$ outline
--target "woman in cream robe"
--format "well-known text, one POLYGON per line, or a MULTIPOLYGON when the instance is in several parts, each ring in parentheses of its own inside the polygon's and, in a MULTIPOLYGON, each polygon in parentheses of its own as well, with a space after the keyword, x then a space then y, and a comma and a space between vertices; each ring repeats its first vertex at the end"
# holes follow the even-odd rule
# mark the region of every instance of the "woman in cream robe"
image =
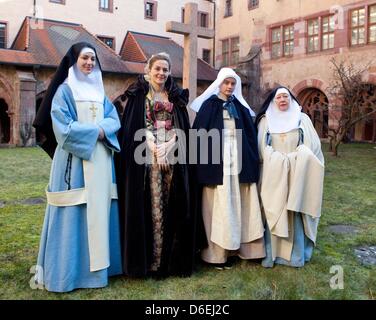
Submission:
POLYGON ((259 176, 259 160, 257 148, 257 137, 255 128, 252 118, 253 112, 241 94, 241 79, 231 68, 222 68, 216 79, 203 94, 194 100, 191 107, 198 114, 192 127, 200 132, 211 132, 217 135, 218 141, 208 140, 207 146, 202 136, 198 137, 198 154, 197 177, 200 187, 202 200, 201 205, 202 214, 208 246, 201 251, 201 258, 208 263, 215 264, 217 269, 230 268, 232 263, 227 259, 232 256, 237 256, 243 259, 257 259, 265 256, 263 233, 264 233, 257 189, 257 184, 259 176), (206 151, 208 155, 208 163, 201 157, 206 151))
POLYGON ((297 101, 287 88, 278 87, 269 95, 256 119, 258 127, 258 143, 261 162, 261 178, 259 184, 264 216, 266 223, 265 239, 266 243, 266 257, 262 262, 263 267, 272 267, 274 263, 297 267, 302 267, 311 258, 317 235, 317 229, 321 212, 324 171, 324 160, 321 148, 320 140, 309 117, 303 113, 297 101))

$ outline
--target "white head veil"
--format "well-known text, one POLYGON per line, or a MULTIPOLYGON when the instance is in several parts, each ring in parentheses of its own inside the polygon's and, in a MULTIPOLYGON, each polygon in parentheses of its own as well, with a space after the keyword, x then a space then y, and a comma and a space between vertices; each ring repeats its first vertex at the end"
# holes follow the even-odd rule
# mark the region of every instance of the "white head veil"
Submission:
POLYGON ((298 128, 300 123, 301 117, 301 107, 291 96, 289 92, 286 88, 279 88, 276 92, 274 97, 270 103, 268 108, 265 113, 270 133, 285 133, 298 128), (274 100, 277 95, 282 93, 286 93, 289 97, 289 108, 285 111, 280 111, 274 100))
MULTIPOLYGON (((74 99, 77 101, 85 101, 98 102, 103 103, 104 99, 104 89, 102 77, 102 73, 99 67, 99 65, 97 62, 91 73, 87 75, 80 71, 78 67, 76 62, 73 66, 69 68, 68 75, 67 79, 65 81, 69 86, 72 91, 74 99)), ((94 50, 88 47, 86 47, 81 50, 80 55, 86 53, 91 53, 95 56, 94 50)))
POLYGON ((243 97, 241 90, 242 90, 241 81, 240 77, 230 68, 222 68, 219 72, 215 81, 199 96, 191 102, 190 108, 196 112, 199 111, 204 101, 205 101, 209 98, 214 94, 219 94, 219 88, 223 81, 227 78, 234 78, 236 81, 236 85, 233 94, 242 105, 247 108, 252 116, 255 116, 255 114, 243 97))

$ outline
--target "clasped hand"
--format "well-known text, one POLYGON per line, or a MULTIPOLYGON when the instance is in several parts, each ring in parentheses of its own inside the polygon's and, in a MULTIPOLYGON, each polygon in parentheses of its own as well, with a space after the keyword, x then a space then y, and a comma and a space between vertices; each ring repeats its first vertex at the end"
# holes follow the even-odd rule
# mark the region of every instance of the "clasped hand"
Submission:
POLYGON ((168 156, 171 151, 175 145, 176 139, 176 134, 174 134, 174 136, 168 141, 164 143, 159 144, 155 144, 155 143, 150 141, 148 144, 154 155, 154 157, 161 171, 168 171, 170 168, 168 161, 168 156))

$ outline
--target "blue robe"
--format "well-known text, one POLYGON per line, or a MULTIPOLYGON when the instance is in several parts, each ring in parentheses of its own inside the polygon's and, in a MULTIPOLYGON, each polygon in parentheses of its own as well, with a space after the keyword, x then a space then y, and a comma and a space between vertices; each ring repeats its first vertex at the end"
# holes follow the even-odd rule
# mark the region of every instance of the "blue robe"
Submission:
MULTIPOLYGON (((113 199, 111 203, 109 230, 110 240, 110 267, 90 273, 87 223, 86 204, 62 207, 47 205, 40 243, 36 279, 42 279, 46 290, 57 292, 66 292, 78 288, 96 288, 108 285, 108 276, 122 274, 118 211, 118 201, 113 199)), ((52 164, 48 192, 67 191, 66 174, 68 155, 72 153, 71 178, 71 189, 84 188, 83 164, 82 159, 89 160, 97 142, 99 131, 98 125, 104 130, 105 136, 104 145, 112 151, 119 152, 120 148, 116 135, 117 131, 120 127, 117 111, 106 96, 104 100, 104 119, 97 124, 84 124, 78 122, 75 102, 71 91, 68 85, 62 84, 58 89, 52 102, 51 115, 54 132, 58 145, 55 151, 52 164)), ((112 182, 116 183, 114 167, 112 156, 112 182)))

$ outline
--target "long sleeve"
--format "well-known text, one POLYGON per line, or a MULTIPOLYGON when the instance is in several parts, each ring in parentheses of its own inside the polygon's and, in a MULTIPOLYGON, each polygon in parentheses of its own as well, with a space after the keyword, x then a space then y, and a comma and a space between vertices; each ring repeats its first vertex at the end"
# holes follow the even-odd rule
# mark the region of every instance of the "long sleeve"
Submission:
POLYGON ((108 148, 116 152, 120 152, 120 146, 116 134, 120 127, 120 123, 119 119, 118 114, 114 106, 107 97, 105 97, 104 104, 104 119, 97 124, 104 130, 105 138, 103 142, 108 148))
POLYGON ((99 135, 99 126, 95 124, 87 124, 79 123, 73 105, 74 102, 69 97, 63 86, 60 86, 57 91, 52 101, 51 115, 53 128, 57 143, 65 150, 82 159, 89 160, 94 149, 99 135))

